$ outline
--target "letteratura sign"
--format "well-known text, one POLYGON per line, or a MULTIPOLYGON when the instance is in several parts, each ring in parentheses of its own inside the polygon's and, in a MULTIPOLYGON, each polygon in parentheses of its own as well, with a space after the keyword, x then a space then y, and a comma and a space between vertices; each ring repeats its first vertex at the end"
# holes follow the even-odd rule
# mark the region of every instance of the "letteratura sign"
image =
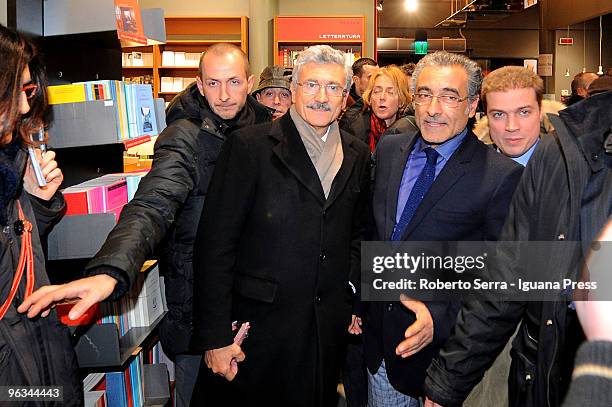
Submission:
POLYGON ((364 17, 300 17, 287 16, 283 17, 277 17, 276 38, 278 42, 362 42, 365 38, 364 17))

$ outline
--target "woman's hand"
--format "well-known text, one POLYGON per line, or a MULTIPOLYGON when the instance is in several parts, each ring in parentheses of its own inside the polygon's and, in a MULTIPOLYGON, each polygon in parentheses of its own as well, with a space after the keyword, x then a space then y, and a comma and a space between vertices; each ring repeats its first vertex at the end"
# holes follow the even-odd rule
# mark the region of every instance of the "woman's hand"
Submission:
POLYGON ((63 181, 63 174, 56 161, 55 160, 56 155, 54 151, 47 151, 43 153, 38 149, 34 149, 38 158, 43 175, 47 183, 45 187, 40 187, 36 179, 35 173, 29 160, 26 169, 24 177, 24 189, 30 194, 46 201, 50 200, 54 195, 63 181))

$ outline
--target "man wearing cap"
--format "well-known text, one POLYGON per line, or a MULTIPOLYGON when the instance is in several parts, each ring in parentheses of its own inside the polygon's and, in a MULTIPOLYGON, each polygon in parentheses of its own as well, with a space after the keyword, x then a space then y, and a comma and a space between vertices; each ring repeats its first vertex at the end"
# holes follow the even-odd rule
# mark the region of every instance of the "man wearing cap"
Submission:
POLYGON ((284 115, 289 109, 291 105, 291 95, 290 86, 291 76, 290 71, 279 65, 273 65, 267 67, 262 71, 257 89, 253 92, 253 96, 262 104, 273 110, 272 111, 273 121, 284 115))

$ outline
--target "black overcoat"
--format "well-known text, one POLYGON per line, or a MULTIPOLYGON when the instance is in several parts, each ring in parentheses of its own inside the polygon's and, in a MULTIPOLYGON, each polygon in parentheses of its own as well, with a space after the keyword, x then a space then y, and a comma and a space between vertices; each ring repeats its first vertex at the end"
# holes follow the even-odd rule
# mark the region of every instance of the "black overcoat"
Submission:
POLYGON ((340 169, 333 182, 329 197, 325 199, 319 178, 289 114, 275 122, 242 129, 233 134, 223 147, 211 183, 194 248, 195 272, 195 327, 194 348, 202 350, 224 347, 232 343, 233 337, 230 327, 232 320, 249 321, 252 327, 243 347, 246 356, 233 383, 214 376, 203 366, 191 405, 227 405, 312 406, 333 404, 345 347, 346 334, 351 315, 351 282, 357 288, 363 209, 367 202, 369 178, 369 151, 366 144, 341 131, 344 158, 340 169))

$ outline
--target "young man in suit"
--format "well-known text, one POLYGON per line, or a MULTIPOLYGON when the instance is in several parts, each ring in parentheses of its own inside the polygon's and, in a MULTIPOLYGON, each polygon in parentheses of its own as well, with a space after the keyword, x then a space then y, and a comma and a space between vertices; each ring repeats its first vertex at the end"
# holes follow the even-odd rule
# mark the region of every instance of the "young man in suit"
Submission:
MULTIPOLYGON (((505 219, 509 203, 522 171, 519 165, 481 143, 467 127, 468 119, 475 115, 481 81, 481 71, 476 63, 461 55, 438 51, 425 57, 417 64, 412 80, 416 121, 419 132, 389 135, 380 142, 375 155, 377 164, 373 203, 377 240, 408 241, 473 241, 496 240, 505 219)), ((452 301, 424 302, 408 299, 400 302, 373 302, 365 304, 363 333, 368 374, 369 406, 417 406, 423 394, 423 383, 427 367, 451 333, 460 304, 452 301)))
POLYGON ((336 120, 346 101, 351 81, 351 69, 344 66, 344 53, 323 45, 311 47, 300 54, 294 69, 291 91, 294 104, 287 114, 272 123, 239 130, 229 139, 217 162, 195 244, 195 330, 193 346, 206 355, 192 404, 218 406, 328 406, 337 404, 336 388, 344 353, 347 329, 351 318, 351 285, 357 287, 363 209, 367 203, 369 180, 369 150, 365 144, 339 129, 336 120), (249 335, 241 345, 235 343, 231 325, 234 320, 251 323, 249 335))

